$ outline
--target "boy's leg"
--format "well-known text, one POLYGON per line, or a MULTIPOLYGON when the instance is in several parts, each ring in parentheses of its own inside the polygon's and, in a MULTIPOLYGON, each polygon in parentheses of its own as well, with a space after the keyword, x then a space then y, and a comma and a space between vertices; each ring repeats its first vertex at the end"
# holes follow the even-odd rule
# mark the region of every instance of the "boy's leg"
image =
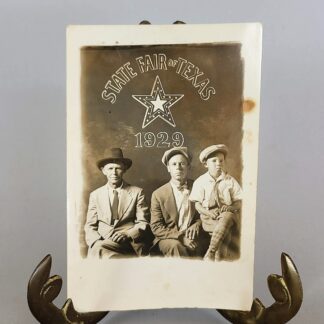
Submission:
POLYGON ((215 227, 217 223, 217 220, 202 214, 201 213, 200 218, 202 222, 202 227, 204 231, 211 234, 214 230, 215 227))
POLYGON ((235 217, 237 216, 233 213, 229 212, 222 212, 217 219, 217 225, 216 225, 212 234, 209 247, 204 259, 208 259, 215 260, 215 254, 220 248, 225 239, 230 232, 232 227, 235 222, 235 217))
POLYGON ((218 261, 222 260, 228 256, 228 248, 232 238, 232 230, 231 230, 224 239, 224 240, 218 250, 216 251, 215 256, 215 260, 218 261))

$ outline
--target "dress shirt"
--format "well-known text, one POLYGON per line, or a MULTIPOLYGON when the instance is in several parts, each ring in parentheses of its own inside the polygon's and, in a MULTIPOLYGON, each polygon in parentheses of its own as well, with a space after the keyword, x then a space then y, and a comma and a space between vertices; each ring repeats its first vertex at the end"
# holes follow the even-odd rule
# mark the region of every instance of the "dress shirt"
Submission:
POLYGON ((176 205, 179 217, 178 220, 178 227, 180 231, 182 231, 186 230, 189 226, 190 221, 191 217, 191 211, 190 206, 189 195, 190 193, 188 187, 187 189, 187 184, 185 184, 179 188, 171 181, 170 182, 172 188, 176 203, 176 205))
POLYGON ((114 195, 114 191, 117 191, 119 200, 120 203, 120 194, 123 186, 123 182, 118 188, 112 188, 108 183, 107 185, 109 198, 110 206, 112 206, 113 202, 114 195))
POLYGON ((196 202, 200 202, 204 208, 208 208, 210 202, 210 198, 213 191, 217 182, 218 197, 221 205, 225 205, 230 206, 236 201, 242 199, 242 190, 239 184, 235 179, 235 178, 224 172, 215 180, 208 171, 196 179, 193 186, 190 196, 190 200, 196 202))

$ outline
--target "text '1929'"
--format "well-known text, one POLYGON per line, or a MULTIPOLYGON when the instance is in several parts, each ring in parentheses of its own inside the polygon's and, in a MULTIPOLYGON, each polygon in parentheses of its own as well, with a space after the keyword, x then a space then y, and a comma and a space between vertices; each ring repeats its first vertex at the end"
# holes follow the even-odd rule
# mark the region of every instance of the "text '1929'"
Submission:
POLYGON ((159 132, 155 134, 156 133, 150 132, 140 132, 136 134, 135 133, 136 141, 136 148, 150 148, 155 147, 160 148, 179 147, 183 146, 184 142, 184 137, 182 133, 180 132, 175 132, 171 134, 171 136, 166 132, 159 132))

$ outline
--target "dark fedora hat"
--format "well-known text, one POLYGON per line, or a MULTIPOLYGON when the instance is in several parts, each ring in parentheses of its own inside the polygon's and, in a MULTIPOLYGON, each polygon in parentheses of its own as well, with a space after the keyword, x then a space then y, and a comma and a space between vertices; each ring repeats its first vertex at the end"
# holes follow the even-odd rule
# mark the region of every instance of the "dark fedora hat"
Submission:
POLYGON ((119 148, 111 148, 110 151, 110 155, 107 157, 98 161, 97 163, 97 167, 101 170, 106 164, 111 163, 122 163, 124 164, 126 169, 128 169, 130 168, 132 164, 132 160, 127 158, 124 158, 122 150, 119 148))

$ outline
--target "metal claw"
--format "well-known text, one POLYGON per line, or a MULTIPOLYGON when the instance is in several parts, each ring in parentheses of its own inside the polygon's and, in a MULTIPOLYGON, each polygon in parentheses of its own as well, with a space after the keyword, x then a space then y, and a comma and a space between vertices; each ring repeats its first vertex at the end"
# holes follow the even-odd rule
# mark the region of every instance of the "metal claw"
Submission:
MULTIPOLYGON (((151 24, 150 21, 146 20, 141 21, 139 24, 142 25, 146 25, 151 24)), ((185 22, 178 20, 174 22, 172 23, 174 24, 187 24, 185 22)))
POLYGON ((287 254, 282 253, 281 260, 282 276, 276 275, 269 275, 268 280, 268 286, 271 293, 276 302, 266 308, 259 299, 254 300, 250 311, 246 312, 229 310, 217 310, 220 314, 232 323, 237 324, 282 324, 286 323, 296 315, 302 304, 303 296, 302 284, 297 269, 292 260, 287 254))
POLYGON ((144 20, 139 23, 141 25, 150 25, 151 24, 148 20, 144 20))
POLYGON ((78 313, 74 308, 72 301, 69 298, 65 303, 61 310, 51 302, 59 295, 62 285, 62 281, 61 277, 56 275, 49 278, 52 261, 51 255, 47 255, 38 265, 31 276, 28 285, 27 294, 28 304, 31 311, 35 318, 42 324, 94 324, 106 316, 108 312, 100 312, 78 313))

